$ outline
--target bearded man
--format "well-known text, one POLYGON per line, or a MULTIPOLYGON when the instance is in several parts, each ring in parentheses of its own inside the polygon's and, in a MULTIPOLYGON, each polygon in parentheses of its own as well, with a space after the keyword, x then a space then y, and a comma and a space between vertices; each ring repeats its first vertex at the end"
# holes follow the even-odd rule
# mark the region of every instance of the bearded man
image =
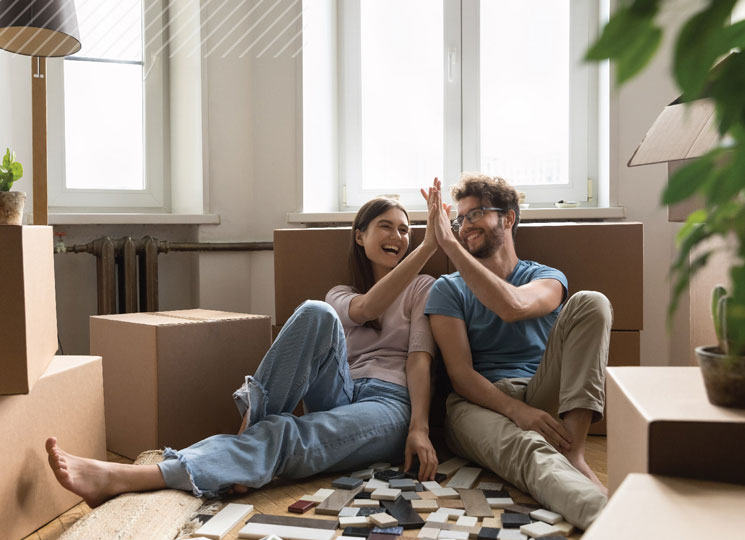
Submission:
POLYGON ((520 213, 517 193, 503 178, 465 173, 451 191, 458 213, 452 228, 444 208, 435 226, 438 242, 459 271, 439 278, 431 290, 425 310, 454 390, 448 397, 446 426, 449 447, 457 454, 490 469, 578 527, 586 529, 598 515, 607 501, 607 491, 584 460, 584 446, 590 423, 602 419, 604 407, 604 383, 613 311, 607 298, 599 292, 580 291, 567 299, 568 283, 562 271, 531 261, 518 259, 515 244, 520 213))

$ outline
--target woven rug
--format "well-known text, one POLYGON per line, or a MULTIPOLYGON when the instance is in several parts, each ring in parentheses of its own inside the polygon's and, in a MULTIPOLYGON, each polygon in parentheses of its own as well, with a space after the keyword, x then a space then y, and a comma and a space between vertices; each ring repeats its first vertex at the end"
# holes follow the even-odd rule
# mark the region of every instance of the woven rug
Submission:
MULTIPOLYGON (((161 490, 157 492, 124 494, 108 501, 80 519, 60 537, 60 540, 171 540, 176 537, 183 525, 202 505, 203 501, 186 492, 175 490, 161 490)), ((148 451, 141 454, 135 462, 136 465, 156 464, 162 460, 162 451, 148 451)))

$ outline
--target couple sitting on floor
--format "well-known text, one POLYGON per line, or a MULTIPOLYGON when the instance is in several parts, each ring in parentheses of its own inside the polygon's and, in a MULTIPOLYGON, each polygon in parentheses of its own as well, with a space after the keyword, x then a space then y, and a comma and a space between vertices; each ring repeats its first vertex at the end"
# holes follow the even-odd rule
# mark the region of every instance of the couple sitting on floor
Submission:
POLYGON ((420 481, 433 479, 439 461, 429 438, 430 370, 437 343, 454 390, 447 399, 446 434, 452 451, 489 469, 582 529, 588 528, 607 502, 606 491, 584 460, 584 445, 590 424, 603 416, 604 386, 612 313, 608 300, 600 293, 580 292, 567 299, 567 278, 558 270, 516 257, 515 242, 520 213, 516 191, 500 178, 466 174, 451 191, 459 214, 451 225, 438 179, 428 191, 421 190, 429 205, 425 240, 410 253, 409 216, 395 200, 379 198, 364 204, 354 220, 349 260, 351 283, 331 288, 324 301, 305 301, 289 319, 257 369, 233 395, 244 420, 237 435, 215 435, 178 452, 167 447, 161 464, 141 466, 107 463, 66 454, 52 437, 46 443, 51 467, 61 485, 83 497, 92 508, 119 493, 170 488, 211 496, 242 492, 268 484, 274 477, 301 478, 324 472, 357 469, 377 461, 397 462, 403 457, 406 471, 417 456, 420 481), (436 279, 418 273, 440 246, 459 271, 436 279), (307 413, 299 418, 291 413, 301 399, 307 413))

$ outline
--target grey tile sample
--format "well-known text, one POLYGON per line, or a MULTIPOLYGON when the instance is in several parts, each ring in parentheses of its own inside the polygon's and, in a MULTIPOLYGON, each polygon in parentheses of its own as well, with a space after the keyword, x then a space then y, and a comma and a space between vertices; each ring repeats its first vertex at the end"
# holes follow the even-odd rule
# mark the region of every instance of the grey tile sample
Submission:
POLYGON ((399 489, 402 491, 415 491, 416 487, 416 483, 412 479, 408 478, 403 478, 399 479, 393 479, 389 480, 389 487, 393 489, 399 489))
POLYGON ((519 513, 504 513, 501 515, 502 527, 505 528, 518 528, 522 526, 531 523, 530 515, 519 513))
POLYGON ((382 534, 395 535, 402 535, 404 530, 402 526, 397 526, 393 527, 389 527, 383 528, 379 527, 375 527, 372 529, 372 533, 382 534))
POLYGON ((486 489, 482 490, 486 498, 505 498, 510 497, 508 491, 503 489, 501 490, 486 489))
POLYGON ((340 477, 332 482, 332 487, 339 489, 345 489, 350 490, 362 485, 363 480, 359 478, 345 477, 340 477))
POLYGON ((493 512, 483 492, 477 489, 463 489, 458 490, 462 501, 463 501, 466 515, 480 518, 487 517, 493 517, 493 512))
POLYGON ((420 528, 424 525, 424 521, 412 507, 409 501, 399 498, 394 501, 381 501, 388 513, 398 520, 400 526, 401 526, 405 529, 420 528))
POLYGON ((343 530, 342 536, 351 536, 356 537, 367 538, 370 533, 370 528, 366 527, 348 527, 343 530))
POLYGON ((400 497, 406 500, 417 500, 422 498, 414 491, 402 491, 400 495, 400 497))
POLYGON ((362 491, 362 484, 353 489, 346 490, 344 489, 336 489, 331 495, 315 508, 315 513, 319 514, 334 515, 338 515, 339 511, 351 501, 355 498, 356 495, 362 491))
POLYGON ((290 516, 280 516, 265 514, 254 514, 248 521, 248 523, 255 523, 277 525, 282 525, 299 527, 323 529, 332 530, 337 528, 338 520, 305 518, 290 516))
POLYGON ((376 506, 378 507, 359 507, 359 512, 358 510, 357 516, 362 517, 367 517, 373 514, 382 512, 381 511, 381 506, 376 506))
POLYGON ((533 511, 541 508, 539 505, 527 504, 512 504, 504 507, 505 513, 517 513, 529 515, 533 511))
POLYGON ((482 527, 479 532, 477 540, 496 540, 498 536, 500 528, 482 527))

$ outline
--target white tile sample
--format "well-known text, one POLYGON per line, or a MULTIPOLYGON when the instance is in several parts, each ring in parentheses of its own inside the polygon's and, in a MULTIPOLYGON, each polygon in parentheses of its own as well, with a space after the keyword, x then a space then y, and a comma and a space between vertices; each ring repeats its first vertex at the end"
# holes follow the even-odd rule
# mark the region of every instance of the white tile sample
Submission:
POLYGON ((401 491, 400 489, 380 488, 372 492, 371 498, 375 500, 387 500, 394 501, 400 495, 401 491))
POLYGON ((351 507, 345 507, 340 510, 340 511, 338 515, 339 518, 346 517, 356 517, 359 511, 359 508, 351 507))
POLYGON ((247 515, 253 511, 253 505, 230 503, 224 507, 213 517, 192 534, 203 536, 215 540, 220 540, 247 515))
POLYGON ((368 518, 370 521, 379 527, 383 528, 392 527, 398 526, 398 520, 389 514, 385 512, 375 514, 371 514, 368 518))
POLYGON ((347 527, 364 527, 369 526, 369 522, 367 517, 361 516, 354 516, 350 517, 339 517, 339 527, 343 529, 347 527))
POLYGON ((455 524, 459 526, 469 527, 467 528, 475 527, 478 523, 478 518, 469 516, 462 515, 458 517, 458 518, 455 524))
POLYGON ((427 511, 432 512, 437 510, 439 506, 437 500, 430 500, 421 499, 410 501, 412 508, 416 511, 420 512, 427 511))
POLYGON ((560 533, 560 530, 556 527, 542 521, 537 521, 520 527, 520 532, 534 538, 538 538, 555 535, 560 533))
POLYGON ((442 487, 438 482, 434 481, 423 481, 425 482, 421 482, 421 483, 425 490, 430 491, 434 489, 441 489, 442 487))
POLYGON ((492 509, 503 509, 508 506, 514 504, 513 498, 508 497, 506 498, 487 498, 487 502, 492 509))
POLYGON ((440 529, 425 526, 421 529, 417 536, 418 539, 425 540, 436 540, 439 534, 440 529))
POLYGON ((574 528, 572 524, 565 521, 561 521, 554 524, 553 525, 558 528, 561 532, 561 534, 567 537, 573 532, 574 528))
POLYGON ((438 465, 437 472, 449 476, 456 472, 457 470, 466 465, 468 461, 462 458, 454 457, 438 465))
POLYGON ((377 489, 384 488, 388 488, 388 482, 373 478, 368 481, 365 485, 363 490, 366 492, 373 492, 377 489))
POLYGON ((375 507, 380 506, 380 502, 378 500, 368 499, 355 499, 351 502, 350 506, 355 507, 375 507))
POLYGON ((359 478, 365 480, 371 479, 374 472, 375 471, 371 468, 366 468, 352 473, 349 475, 353 478, 359 478))
POLYGON ((426 519, 426 524, 442 524, 447 523, 449 519, 449 515, 445 513, 438 512, 434 512, 430 514, 426 519))
POLYGON ((379 462, 371 465, 370 468, 372 468, 375 472, 380 471, 387 470, 391 468, 391 464, 389 463, 383 462, 379 462))
POLYGON ((527 536, 516 529, 503 529, 505 528, 499 530, 498 537, 497 535, 498 540, 528 540, 527 536))
POLYGON ((534 518, 535 520, 539 520, 552 525, 557 523, 563 520, 563 516, 555 512, 545 509, 541 509, 530 512, 530 517, 534 518))
POLYGON ((495 528, 501 528, 501 524, 500 524, 499 520, 494 517, 490 517, 492 518, 484 518, 482 521, 482 527, 495 528))
POLYGON ((482 469, 474 467, 464 467, 459 469, 446 485, 446 487, 464 489, 471 489, 475 484, 478 477, 481 473, 482 469))
POLYGON ((469 536, 469 533, 465 531, 449 530, 441 530, 438 536, 438 540, 468 540, 469 536))
POLYGON ((334 529, 321 529, 301 527, 254 523, 250 522, 239 531, 239 538, 260 539, 270 535, 275 535, 284 540, 332 540, 337 531, 334 529))
POLYGON ((438 509, 437 512, 448 515, 448 518, 454 520, 458 519, 460 517, 465 515, 465 509, 460 509, 443 507, 438 509))
POLYGON ((449 487, 443 488, 436 488, 430 491, 434 494, 439 498, 460 498, 458 492, 453 489, 449 487))

